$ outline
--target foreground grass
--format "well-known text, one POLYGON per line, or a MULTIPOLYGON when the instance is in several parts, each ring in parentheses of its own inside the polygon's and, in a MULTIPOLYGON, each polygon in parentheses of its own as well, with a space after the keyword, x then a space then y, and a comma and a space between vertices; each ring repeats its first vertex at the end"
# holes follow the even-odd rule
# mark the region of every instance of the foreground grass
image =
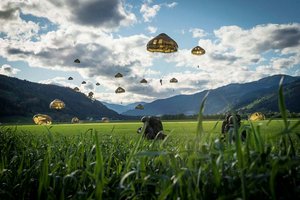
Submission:
POLYGON ((255 198, 274 199, 290 199, 300 195, 300 167, 299 121, 277 121, 257 123, 246 127, 249 136, 246 142, 237 141, 231 144, 226 141, 219 140, 220 123, 210 121, 203 123, 203 131, 196 137, 197 122, 164 122, 164 127, 169 137, 162 141, 146 141, 135 132, 141 123, 83 124, 75 125, 54 125, 50 127, 37 126, 0 127, 0 199, 178 199, 231 199, 238 198, 251 199, 255 198))

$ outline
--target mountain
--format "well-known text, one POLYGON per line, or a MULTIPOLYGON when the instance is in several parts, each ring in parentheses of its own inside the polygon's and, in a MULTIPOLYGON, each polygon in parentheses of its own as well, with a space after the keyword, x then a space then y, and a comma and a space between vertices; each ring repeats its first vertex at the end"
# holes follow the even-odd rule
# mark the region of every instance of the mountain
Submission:
POLYGON ((136 105, 141 104, 143 105, 147 102, 137 102, 126 105, 112 104, 114 103, 100 102, 103 104, 108 108, 115 111, 120 114, 121 114, 127 111, 134 109, 136 105))
POLYGON ((91 119, 99 120, 103 117, 107 117, 111 119, 124 119, 128 118, 114 111, 109 109, 99 101, 91 101, 85 94, 77 92, 70 88, 53 85, 35 83, 6 76, 0 74, 0 119, 2 123, 9 119, 12 121, 19 118, 31 119, 34 114, 40 113, 50 115, 54 121, 70 121, 75 116, 82 120, 91 119), (55 99, 59 99, 65 102, 66 106, 63 110, 58 111, 49 109, 49 103, 55 99))
MULTIPOLYGON (((259 111, 278 111, 278 105, 277 101, 279 81, 283 75, 275 75, 252 82, 240 84, 236 83, 214 89, 209 92, 206 103, 205 102, 204 114, 212 114, 223 113, 231 109, 241 109, 246 112, 259 111)), ((199 111, 200 104, 208 91, 207 90, 191 95, 179 95, 172 97, 151 102, 144 105, 144 110, 131 110, 121 114, 132 116, 151 115, 170 115, 181 114, 190 115, 197 114, 199 111)), ((296 97, 300 91, 298 86, 299 77, 295 77, 284 75, 284 82, 285 86, 288 86, 290 92, 286 93, 286 101, 291 103, 287 104, 287 109, 296 112, 300 112, 299 106, 296 102, 296 97)))

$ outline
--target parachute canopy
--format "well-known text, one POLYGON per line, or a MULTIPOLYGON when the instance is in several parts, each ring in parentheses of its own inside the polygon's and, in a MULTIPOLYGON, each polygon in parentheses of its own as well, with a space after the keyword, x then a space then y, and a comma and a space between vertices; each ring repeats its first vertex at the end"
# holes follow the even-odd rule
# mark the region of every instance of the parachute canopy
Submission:
POLYGON ((147 83, 147 80, 145 79, 143 79, 139 82, 142 83, 147 83))
POLYGON ((77 87, 76 86, 73 90, 77 92, 79 92, 81 90, 77 87))
POLYGON ((79 118, 75 117, 74 116, 71 120, 71 123, 79 123, 79 118))
POLYGON ((117 73, 115 76, 115 78, 120 78, 124 76, 120 73, 117 73))
POLYGON ((178 83, 178 80, 176 78, 172 78, 170 81, 170 83, 178 83))
POLYGON ((86 81, 82 81, 81 85, 82 84, 86 84, 86 81))
POLYGON ((69 77, 68 80, 73 80, 73 78, 71 77, 69 77))
POLYGON ((249 118, 249 120, 254 121, 265 120, 265 115, 263 113, 259 112, 254 112, 256 113, 251 114, 249 118))
POLYGON ((64 108, 65 108, 65 103, 62 101, 58 99, 53 100, 50 104, 49 107, 51 109, 53 109, 60 110, 64 108))
POLYGON ((33 116, 33 120, 35 124, 40 125, 50 125, 52 122, 52 118, 50 116, 43 114, 37 114, 33 116))
POLYGON ((102 117, 101 121, 104 122, 109 122, 109 118, 107 117, 102 117))
POLYGON ((98 82, 95 84, 98 86, 101 84, 98 82))
POLYGON ((141 104, 139 104, 134 108, 136 109, 143 110, 144 108, 145 107, 141 104))
POLYGON ((89 92, 88 95, 89 98, 93 98, 94 93, 93 92, 89 92))
POLYGON ((80 60, 79 59, 75 59, 74 62, 76 63, 80 63, 80 60))
POLYGON ((176 42, 166 34, 164 33, 162 33, 157 36, 149 41, 147 45, 147 50, 151 52, 155 52, 168 53, 177 52, 178 46, 176 42))
POLYGON ((191 53, 195 55, 200 55, 198 56, 205 54, 205 50, 201 47, 199 46, 194 47, 191 51, 191 53))
POLYGON ((125 93, 125 89, 121 88, 123 87, 118 87, 115 91, 115 93, 125 93))

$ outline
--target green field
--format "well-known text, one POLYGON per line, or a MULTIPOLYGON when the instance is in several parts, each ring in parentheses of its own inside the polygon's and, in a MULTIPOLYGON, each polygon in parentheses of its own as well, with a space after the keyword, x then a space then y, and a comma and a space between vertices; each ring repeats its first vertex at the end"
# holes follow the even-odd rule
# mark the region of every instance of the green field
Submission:
MULTIPOLYGON (((242 127, 247 127, 248 136, 245 142, 238 140, 234 143, 229 143, 226 139, 220 140, 221 122, 213 121, 202 121, 203 131, 197 132, 197 121, 169 121, 163 122, 164 129, 168 137, 162 141, 149 141, 142 138, 136 131, 138 127, 142 126, 142 122, 132 122, 65 124, 56 124, 49 126, 28 125, 6 126, 1 126, 0 145, 1 160, 0 167, 0 199, 179 199, 233 199, 237 198, 248 199, 258 198, 271 199, 288 199, 300 195, 300 151, 299 136, 300 131, 299 120, 274 120, 257 122, 251 125, 246 121, 242 122, 242 127)), ((241 134, 237 129, 236 134, 241 134)))

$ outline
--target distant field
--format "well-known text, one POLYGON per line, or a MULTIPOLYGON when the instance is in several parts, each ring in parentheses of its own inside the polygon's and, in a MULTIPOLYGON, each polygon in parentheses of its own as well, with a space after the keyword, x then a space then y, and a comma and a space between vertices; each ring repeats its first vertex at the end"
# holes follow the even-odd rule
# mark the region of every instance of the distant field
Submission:
MULTIPOLYGON (((48 133, 48 129, 52 133, 57 134, 70 135, 74 135, 87 133, 93 128, 97 133, 102 134, 106 134, 120 136, 128 136, 133 137, 137 135, 136 130, 143 125, 142 122, 124 122, 98 123, 91 123, 69 124, 53 124, 49 126, 37 125, 13 125, 5 126, 15 129, 18 133, 22 133, 43 134, 48 133)), ((176 137, 190 137, 195 135, 197 125, 197 121, 163 121, 164 129, 166 133, 176 137)), ((282 130, 284 126, 283 120, 271 120, 273 121, 263 120, 265 121, 254 122, 253 124, 260 127, 262 133, 269 134, 274 134, 282 130)), ((211 120, 203 122, 204 131, 211 134, 215 136, 220 134, 221 127, 222 121, 214 121, 211 120)), ((288 121, 290 121, 291 125, 297 122, 297 119, 292 119, 288 121)), ((242 124, 249 125, 249 121, 243 121, 242 124)), ((300 126, 295 130, 300 132, 300 126)))

